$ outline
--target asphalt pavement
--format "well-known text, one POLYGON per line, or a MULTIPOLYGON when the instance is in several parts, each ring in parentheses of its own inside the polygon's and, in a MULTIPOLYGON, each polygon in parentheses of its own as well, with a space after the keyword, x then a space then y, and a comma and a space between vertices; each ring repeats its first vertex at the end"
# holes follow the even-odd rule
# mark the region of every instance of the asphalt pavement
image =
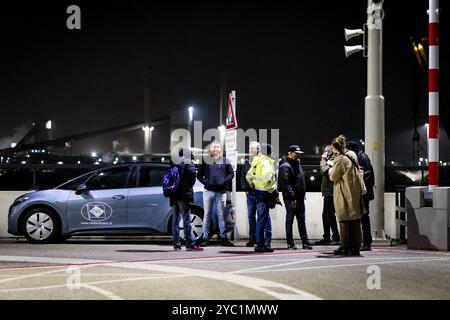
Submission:
POLYGON ((209 299, 213 300, 232 299, 260 300, 277 299, 450 299, 450 252, 444 252, 408 250, 405 246, 375 245, 372 252, 362 252, 360 257, 336 257, 332 253, 336 246, 314 246, 312 250, 287 251, 284 241, 274 241, 272 245, 275 251, 271 253, 257 254, 242 241, 235 242, 236 247, 222 247, 216 242, 201 252, 173 252, 169 237, 154 239, 115 240, 71 239, 61 244, 34 245, 22 240, 0 240, 0 299, 160 299, 209 299))

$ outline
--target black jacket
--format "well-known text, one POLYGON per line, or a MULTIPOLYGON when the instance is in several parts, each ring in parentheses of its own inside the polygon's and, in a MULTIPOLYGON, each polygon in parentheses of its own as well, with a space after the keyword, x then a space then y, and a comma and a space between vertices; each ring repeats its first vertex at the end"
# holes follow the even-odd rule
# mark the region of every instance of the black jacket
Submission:
POLYGON ((227 158, 224 155, 223 158, 219 158, 218 161, 213 161, 212 158, 205 159, 201 165, 198 172, 198 180, 203 184, 205 189, 211 191, 225 193, 229 188, 229 186, 234 176, 233 168, 231 164, 227 158))
POLYGON ((179 169, 180 177, 180 184, 179 188, 174 196, 170 198, 171 204, 173 205, 175 201, 182 200, 190 202, 193 201, 194 196, 193 189, 196 179, 196 169, 191 160, 187 158, 182 157, 176 165, 172 163, 172 166, 175 166, 179 169))
POLYGON ((370 201, 374 199, 374 192, 373 190, 375 182, 374 175, 373 166, 372 168, 371 162, 367 154, 366 155, 363 151, 359 151, 358 156, 358 161, 364 172, 364 181, 366 186, 367 192, 368 193, 364 196, 370 201))
POLYGON ((246 176, 251 167, 249 158, 246 158, 245 162, 241 169, 241 172, 240 181, 242 189, 244 192, 248 192, 252 190, 246 178, 246 176))
POLYGON ((283 199, 290 200, 303 200, 305 196, 306 192, 306 187, 304 173, 299 161, 290 160, 285 156, 280 159, 279 165, 278 178, 278 189, 283 195, 283 199), (294 171, 293 166, 297 166, 298 164, 298 168, 294 171), (298 172, 297 174, 294 172, 298 172))

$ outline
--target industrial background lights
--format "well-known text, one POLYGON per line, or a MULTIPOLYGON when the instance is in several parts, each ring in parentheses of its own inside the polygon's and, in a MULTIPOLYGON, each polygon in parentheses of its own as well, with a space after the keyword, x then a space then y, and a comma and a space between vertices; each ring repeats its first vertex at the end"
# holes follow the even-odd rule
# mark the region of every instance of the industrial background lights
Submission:
POLYGON ((95 157, 93 158, 97 157, 97 153, 96 152, 92 152, 91 155, 91 157, 95 157))
POLYGON ((190 107, 188 107, 189 118, 189 122, 192 122, 193 121, 194 109, 191 105, 190 107))
POLYGON ((47 130, 51 130, 52 128, 52 121, 50 120, 46 122, 45 127, 47 130))
POLYGON ((149 127, 148 125, 145 126, 141 129, 146 133, 152 132, 154 130, 154 126, 149 127))

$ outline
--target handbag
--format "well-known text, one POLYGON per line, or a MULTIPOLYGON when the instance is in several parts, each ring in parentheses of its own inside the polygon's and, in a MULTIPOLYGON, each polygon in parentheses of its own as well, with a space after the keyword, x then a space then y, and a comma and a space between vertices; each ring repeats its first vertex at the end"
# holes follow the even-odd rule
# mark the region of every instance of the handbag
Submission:
POLYGON ((364 171, 360 169, 359 165, 356 165, 353 159, 346 154, 347 157, 351 160, 352 164, 355 168, 357 177, 361 188, 361 191, 362 195, 363 195, 367 194, 367 189, 364 180, 364 171))

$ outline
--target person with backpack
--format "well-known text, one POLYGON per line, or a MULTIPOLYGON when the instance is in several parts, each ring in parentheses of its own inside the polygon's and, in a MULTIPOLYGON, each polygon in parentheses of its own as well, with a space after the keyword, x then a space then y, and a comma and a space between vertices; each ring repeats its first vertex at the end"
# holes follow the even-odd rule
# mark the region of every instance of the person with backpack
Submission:
POLYGON ((210 146, 210 151, 209 156, 204 158, 198 172, 198 179, 204 186, 203 198, 204 206, 203 235, 203 239, 202 246, 209 246, 210 224, 211 216, 213 212, 213 208, 215 203, 217 212, 219 229, 219 238, 222 246, 235 246, 227 238, 226 231, 226 227, 224 215, 224 209, 226 201, 226 195, 227 187, 231 182, 234 176, 233 168, 230 162, 223 154, 221 150, 221 144, 215 140, 210 146))
POLYGON ((306 186, 304 173, 299 160, 300 155, 303 153, 298 145, 291 145, 288 150, 288 155, 281 158, 279 163, 278 182, 279 191, 282 192, 286 208, 286 220, 285 224, 287 247, 290 250, 297 250, 293 237, 293 227, 294 217, 296 218, 299 232, 302 242, 302 249, 312 250, 312 247, 309 241, 306 228, 305 207, 306 186))
POLYGON ((340 227, 340 237, 341 243, 339 248, 333 252, 336 255, 359 256, 361 243, 361 223, 360 221, 364 211, 364 207, 362 197, 362 188, 358 174, 359 170, 358 161, 356 154, 346 148, 346 138, 341 135, 334 139, 332 143, 335 158, 329 170, 330 180, 334 182, 333 197, 336 214, 340 227))
POLYGON ((247 173, 246 178, 250 188, 252 188, 256 199, 256 206, 257 216, 255 236, 256 245, 254 251, 260 253, 273 252, 273 250, 270 246, 270 239, 266 239, 265 231, 270 218, 269 211, 271 206, 274 206, 274 203, 279 203, 277 190, 276 175, 274 164, 274 160, 270 157, 272 148, 270 144, 265 144, 260 147, 266 150, 266 155, 262 152, 253 158, 249 169, 247 173))
POLYGON ((179 226, 180 220, 182 218, 186 244, 186 251, 201 251, 204 249, 197 245, 191 234, 191 222, 189 205, 193 200, 193 186, 196 180, 196 169, 192 162, 191 151, 187 148, 181 148, 179 152, 179 159, 171 163, 171 168, 167 174, 163 177, 163 186, 164 194, 170 198, 170 204, 173 209, 172 225, 173 245, 175 251, 181 251, 181 243, 179 233, 179 226))
POLYGON ((371 251, 372 238, 369 214, 369 202, 374 199, 374 193, 373 189, 375 184, 374 171, 370 159, 366 153, 361 150, 357 142, 353 141, 349 141, 347 144, 347 148, 357 154, 358 162, 360 166, 364 172, 364 180, 367 191, 367 193, 363 195, 363 199, 365 210, 366 211, 363 215, 361 219, 362 230, 363 240, 363 244, 360 251, 371 251))
MULTIPOLYGON (((246 242, 246 247, 254 247, 256 243, 256 218, 257 210, 256 203, 256 198, 254 194, 254 188, 250 187, 250 186, 246 179, 247 174, 250 169, 253 158, 260 155, 261 149, 260 143, 256 141, 251 141, 249 144, 249 158, 246 158, 243 166, 241 172, 241 185, 243 190, 246 194, 247 204, 247 209, 249 228, 249 239, 247 243, 246 242)), ((266 226, 265 231, 265 246, 270 247, 272 231, 271 224, 270 215, 269 215, 266 226)))

